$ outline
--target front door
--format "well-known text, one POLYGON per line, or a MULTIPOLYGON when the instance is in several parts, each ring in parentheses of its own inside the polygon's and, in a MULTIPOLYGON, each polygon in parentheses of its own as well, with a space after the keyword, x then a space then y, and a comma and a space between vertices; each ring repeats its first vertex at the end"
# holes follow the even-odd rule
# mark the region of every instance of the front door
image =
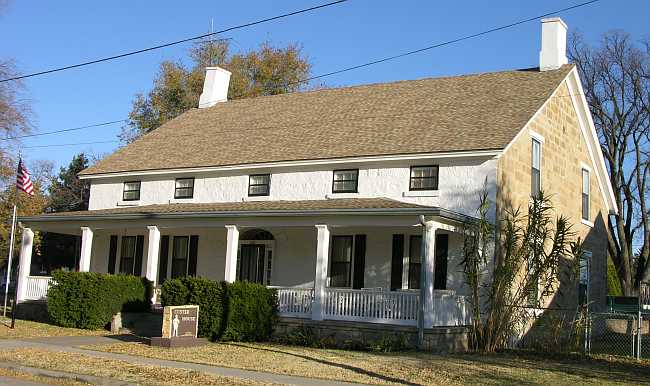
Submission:
POLYGON ((238 280, 243 281, 245 280, 251 282, 262 284, 264 283, 264 267, 265 245, 259 244, 242 244, 240 252, 240 270, 238 280))

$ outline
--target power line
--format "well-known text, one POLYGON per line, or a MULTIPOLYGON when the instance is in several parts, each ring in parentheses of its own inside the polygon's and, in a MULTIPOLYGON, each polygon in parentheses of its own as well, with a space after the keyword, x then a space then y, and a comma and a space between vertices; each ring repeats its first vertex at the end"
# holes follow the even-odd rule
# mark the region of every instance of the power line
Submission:
POLYGON ((142 49, 135 50, 120 54, 75 64, 41 71, 33 73, 4 79, 0 80, 0 83, 22 79, 62 71, 117 59, 180 44, 227 32, 252 26, 300 14, 335 5, 349 1, 350 0, 338 0, 332 2, 311 7, 251 22, 231 27, 218 31, 195 36, 142 49))
POLYGON ((128 119, 120 119, 122 120, 117 120, 105 122, 83 126, 65 129, 51 131, 24 135, 16 136, 12 137, 0 138, 0 141, 14 140, 18 139, 34 137, 53 134, 74 131, 90 128, 105 126, 109 125, 128 121, 128 119))
MULTIPOLYGON (((294 84, 298 84, 308 82, 312 80, 321 78, 369 66, 392 60, 417 53, 452 44, 509 28, 555 14, 561 13, 598 2, 599 0, 592 0, 558 10, 553 11, 540 15, 517 21, 512 23, 497 27, 477 33, 461 37, 415 50, 369 62, 338 70, 323 74, 292 82, 286 83, 286 86, 294 84)), ((108 122, 95 125, 91 125, 70 129, 59 130, 51 132, 32 134, 31 135, 8 138, 0 140, 14 139, 44 135, 60 132, 70 131, 99 126, 120 122, 127 122, 128 119, 108 122)), ((318 7, 323 7, 340 2, 329 3, 318 7)), ((208 36, 212 34, 205 34, 200 37, 208 36)))
POLYGON ((601 0, 592 0, 540 15, 521 20, 505 25, 450 40, 443 42, 434 44, 421 48, 368 62, 334 71, 297 81, 286 83, 286 86, 304 83, 317 79, 338 74, 373 65, 389 61, 419 53, 433 49, 449 45, 506 29, 533 21, 556 14, 561 13, 595 3, 601 0))
POLYGON ((108 140, 106 141, 100 141, 84 142, 72 143, 54 144, 42 145, 30 146, 22 147, 22 149, 44 148, 55 147, 75 146, 80 145, 102 144, 111 143, 117 143, 121 141, 115 140, 108 140))
MULTIPOLYGON (((357 121, 380 118, 393 118, 407 116, 411 116, 436 110, 437 108, 429 109, 415 110, 400 114, 388 114, 367 116, 356 118, 343 118, 324 120, 309 121, 294 125, 294 127, 308 126, 312 126, 317 123, 335 123, 341 121, 357 121)), ((116 140, 103 140, 105 141, 82 142, 74 143, 52 144, 39 145, 22 147, 22 149, 58 147, 84 145, 114 143, 119 143, 122 141, 116 140)), ((168 140, 178 138, 183 138, 195 135, 191 134, 173 134, 165 138, 168 140)), ((559 98, 579 96, 582 96, 586 94, 577 93, 579 94, 570 94, 549 96, 548 99, 553 98, 559 98)), ((278 129, 278 126, 263 126, 254 128, 257 131, 278 129)), ((223 133, 225 131, 220 131, 215 134, 223 133)))

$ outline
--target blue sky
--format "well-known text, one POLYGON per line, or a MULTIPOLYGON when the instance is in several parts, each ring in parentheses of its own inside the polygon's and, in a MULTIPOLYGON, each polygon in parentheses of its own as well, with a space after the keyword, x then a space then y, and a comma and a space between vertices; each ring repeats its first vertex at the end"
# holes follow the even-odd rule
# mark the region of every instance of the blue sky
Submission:
MULTIPOLYGON (((107 2, 10 0, 9 7, 0 16, 0 59, 13 58, 20 72, 28 73, 123 52, 207 32, 213 17, 216 30, 326 2, 322 1, 111 1, 107 2)), ((223 37, 233 38, 233 50, 249 50, 266 39, 277 45, 299 42, 312 63, 315 75, 462 36, 576 4, 582 1, 465 1, 461 2, 352 0, 340 5, 232 32, 223 37)), ((134 95, 149 89, 160 62, 167 59, 188 61, 186 53, 190 43, 104 63, 24 80, 32 106, 35 132, 56 130, 126 118, 134 95)), ((386 63, 325 78, 323 82, 329 87, 530 67, 537 66, 540 43, 540 22, 531 22, 514 28, 386 63)), ((603 32, 613 29, 623 29, 637 39, 650 36, 650 0, 602 0, 595 4, 560 14, 571 30, 579 30, 589 42, 596 42, 603 32)), ((121 126, 114 125, 24 140, 21 146, 28 146, 116 140, 121 126)), ((81 151, 99 155, 109 153, 117 147, 117 143, 23 150, 29 160, 46 159, 53 161, 56 167, 67 164, 73 155, 81 151)))

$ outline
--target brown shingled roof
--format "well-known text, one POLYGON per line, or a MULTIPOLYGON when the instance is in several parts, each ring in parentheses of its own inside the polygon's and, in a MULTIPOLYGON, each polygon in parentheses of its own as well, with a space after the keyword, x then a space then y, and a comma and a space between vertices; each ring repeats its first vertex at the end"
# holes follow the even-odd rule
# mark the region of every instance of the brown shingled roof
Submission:
POLYGON ((284 200, 266 201, 225 202, 215 203, 183 203, 159 204, 84 211, 50 213, 37 216, 20 218, 25 221, 44 220, 48 218, 81 218, 99 216, 124 215, 182 214, 211 213, 218 213, 226 215, 230 213, 240 213, 249 212, 254 215, 271 212, 291 212, 332 211, 377 210, 399 210, 434 209, 433 207, 403 202, 386 198, 341 198, 339 199, 287 201, 284 200))
POLYGON ((129 171, 232 165, 255 163, 399 154, 501 149, 506 146, 558 86, 573 66, 566 65, 557 70, 541 72, 537 69, 509 71, 441 78, 434 78, 313 91, 229 101, 209 108, 191 110, 172 120, 82 172, 83 175, 129 171))

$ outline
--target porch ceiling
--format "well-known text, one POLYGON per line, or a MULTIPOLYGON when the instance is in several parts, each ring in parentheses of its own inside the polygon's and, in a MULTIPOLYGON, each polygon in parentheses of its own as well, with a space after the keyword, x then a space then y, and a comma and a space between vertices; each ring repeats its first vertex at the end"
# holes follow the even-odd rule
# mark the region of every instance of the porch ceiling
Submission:
POLYGON ((21 221, 27 223, 106 220, 169 219, 231 217, 282 217, 305 216, 340 215, 423 215, 440 217, 459 222, 472 221, 471 217, 441 208, 403 202, 386 198, 344 198, 338 199, 290 201, 258 201, 215 203, 177 203, 149 205, 85 211, 52 213, 35 216, 21 217, 21 221))

